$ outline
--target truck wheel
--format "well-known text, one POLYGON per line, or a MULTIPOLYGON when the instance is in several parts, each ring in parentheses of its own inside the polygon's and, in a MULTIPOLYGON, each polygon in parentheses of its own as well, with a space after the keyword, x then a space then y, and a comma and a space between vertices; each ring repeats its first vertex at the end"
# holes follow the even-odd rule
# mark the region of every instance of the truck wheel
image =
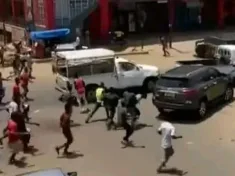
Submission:
POLYGON ((227 102, 231 102, 233 100, 234 92, 232 87, 227 87, 227 88, 224 95, 224 101, 227 102))
POLYGON ((88 103, 94 103, 96 100, 96 90, 98 87, 98 85, 88 85, 86 89, 86 98, 88 103))
POLYGON ((199 104, 199 109, 198 107, 197 114, 198 114, 200 118, 204 118, 206 116, 207 110, 207 104, 205 100, 202 100, 199 104))

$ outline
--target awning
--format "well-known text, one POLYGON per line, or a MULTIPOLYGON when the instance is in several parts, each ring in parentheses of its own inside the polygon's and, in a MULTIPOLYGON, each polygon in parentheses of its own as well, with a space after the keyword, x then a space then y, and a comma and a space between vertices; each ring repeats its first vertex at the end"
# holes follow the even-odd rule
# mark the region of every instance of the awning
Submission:
POLYGON ((63 37, 67 36, 70 32, 70 29, 66 28, 61 28, 63 29, 49 30, 43 31, 39 31, 31 32, 30 35, 31 40, 35 40, 34 41, 38 40, 42 40, 56 38, 63 37))

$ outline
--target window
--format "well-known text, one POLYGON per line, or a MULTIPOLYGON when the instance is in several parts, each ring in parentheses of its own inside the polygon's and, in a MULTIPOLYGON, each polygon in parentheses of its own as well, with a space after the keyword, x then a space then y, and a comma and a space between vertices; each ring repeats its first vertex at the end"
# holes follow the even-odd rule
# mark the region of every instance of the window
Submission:
POLYGON ((135 70, 136 69, 136 65, 133 64, 128 62, 121 62, 120 61, 119 66, 122 71, 128 71, 135 70))
POLYGON ((157 82, 156 84, 159 86, 168 87, 175 88, 179 87, 180 88, 189 87, 189 80, 185 78, 186 79, 175 78, 161 77, 157 82))
POLYGON ((92 74, 99 74, 106 73, 110 73, 114 72, 114 62, 106 60, 104 61, 92 64, 92 74))
POLYGON ((86 76, 91 75, 91 65, 89 64, 85 65, 81 65, 72 67, 69 68, 69 77, 74 78, 76 77, 76 75, 82 76, 86 76))
POLYGON ((209 81, 214 79, 215 78, 219 77, 220 75, 220 74, 216 69, 210 68, 209 68, 202 78, 203 81, 209 81))
POLYGON ((45 13, 44 0, 38 0, 38 22, 40 25, 44 25, 45 23, 45 13))

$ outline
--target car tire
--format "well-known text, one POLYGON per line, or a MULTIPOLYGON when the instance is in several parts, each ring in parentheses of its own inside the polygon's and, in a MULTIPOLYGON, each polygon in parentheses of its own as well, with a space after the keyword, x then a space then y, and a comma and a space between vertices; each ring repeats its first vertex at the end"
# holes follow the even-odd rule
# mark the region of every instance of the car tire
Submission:
POLYGON ((205 100, 201 100, 203 101, 200 101, 198 111, 197 109, 197 113, 200 118, 204 118, 206 116, 207 112, 207 102, 205 100))
POLYGON ((227 88, 224 95, 224 101, 227 102, 231 102, 233 100, 234 92, 233 88, 231 87, 227 87, 227 88))
POLYGON ((94 103, 96 100, 96 90, 98 87, 98 85, 90 85, 86 87, 86 98, 88 103, 94 103))

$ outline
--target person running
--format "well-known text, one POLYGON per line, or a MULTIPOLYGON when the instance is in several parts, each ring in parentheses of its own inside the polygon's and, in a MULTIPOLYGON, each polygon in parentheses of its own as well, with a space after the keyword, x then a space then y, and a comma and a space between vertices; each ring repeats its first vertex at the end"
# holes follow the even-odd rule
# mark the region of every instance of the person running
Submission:
POLYGON ((19 117, 17 112, 15 112, 11 114, 11 118, 8 122, 7 127, 7 131, 6 135, 8 136, 8 148, 10 149, 11 153, 11 155, 9 159, 9 164, 15 164, 16 160, 15 158, 18 153, 22 151, 23 151, 23 144, 20 138, 24 135, 29 133, 25 133, 19 132, 17 121, 17 120, 19 117))
POLYGON ((131 124, 131 122, 129 122, 128 116, 127 109, 125 105, 125 103, 122 99, 121 103, 121 107, 119 109, 118 114, 118 118, 121 119, 121 125, 125 130, 126 134, 123 138, 122 142, 121 143, 125 145, 128 145, 130 143, 129 139, 132 134, 133 134, 134 130, 131 124))
POLYGON ((136 106, 138 102, 137 98, 135 94, 131 92, 125 91, 123 94, 123 100, 127 109, 127 111, 133 118, 134 119, 139 117, 140 116, 140 112, 138 108, 136 106))
POLYGON ((89 123, 89 121, 100 107, 102 106, 103 102, 104 95, 105 91, 105 86, 103 82, 102 81, 100 85, 96 90, 96 102, 94 107, 90 114, 88 116, 85 122, 85 123, 89 123))
POLYGON ((67 151, 69 150, 68 149, 70 145, 71 145, 73 141, 73 137, 70 126, 70 118, 72 114, 72 106, 70 104, 66 103, 64 107, 65 108, 65 112, 61 115, 60 120, 60 125, 62 129, 63 134, 67 140, 63 145, 59 146, 58 145, 55 149, 58 155, 60 154, 60 151, 63 147, 64 149, 64 155, 68 155, 71 153, 67 151))
POLYGON ((18 105, 19 110, 20 112, 21 99, 20 84, 20 80, 17 76, 15 79, 15 83, 13 87, 13 97, 15 101, 18 105))
POLYGON ((76 73, 76 78, 74 82, 75 89, 76 89, 79 101, 79 105, 81 106, 81 113, 85 113, 89 111, 89 109, 84 107, 85 105, 86 103, 87 105, 86 96, 86 90, 85 83, 82 77, 81 77, 77 74, 76 73))
POLYGON ((13 95, 12 100, 6 107, 6 109, 10 115, 10 117, 12 113, 15 112, 19 111, 19 109, 16 98, 15 98, 13 95))
POLYGON ((170 56, 170 54, 168 50, 167 49, 167 42, 165 37, 163 35, 162 37, 161 35, 160 40, 162 46, 162 50, 163 52, 165 57, 170 56))
POLYGON ((116 125, 113 120, 114 117, 116 112, 116 109, 118 105, 119 97, 115 92, 113 88, 110 88, 107 93, 104 94, 104 101, 103 99, 105 109, 106 111, 107 116, 107 120, 106 127, 107 125, 107 130, 110 130, 113 126, 116 130, 116 125))
POLYGON ((24 100, 28 100, 28 99, 27 95, 29 91, 28 87, 29 81, 30 83, 30 78, 28 70, 27 66, 26 68, 25 66, 24 71, 20 78, 21 80, 21 86, 23 90, 23 96, 24 100))
POLYGON ((174 152, 174 150, 172 144, 172 139, 182 138, 182 136, 176 136, 175 133, 175 128, 170 122, 166 122, 166 120, 164 123, 163 121, 158 129, 158 133, 162 136, 161 147, 162 147, 164 152, 164 156, 163 160, 157 170, 159 172, 161 172, 162 168, 165 167, 170 158, 173 156, 174 152))
POLYGON ((0 71, 0 103, 2 103, 2 100, 5 95, 5 87, 3 85, 3 81, 8 81, 8 79, 2 77, 2 73, 0 71))

